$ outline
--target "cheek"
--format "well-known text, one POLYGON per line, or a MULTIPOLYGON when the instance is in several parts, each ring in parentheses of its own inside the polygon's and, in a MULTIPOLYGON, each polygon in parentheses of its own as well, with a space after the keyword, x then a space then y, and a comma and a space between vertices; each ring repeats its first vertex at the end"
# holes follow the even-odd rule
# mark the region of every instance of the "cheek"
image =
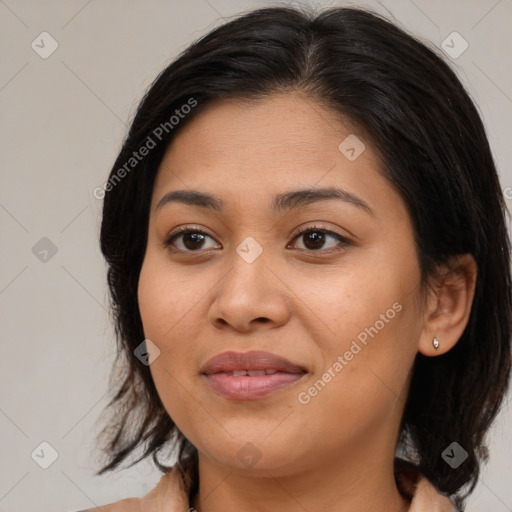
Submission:
MULTIPOLYGON (((197 447, 205 435, 201 429, 203 424, 207 423, 208 419, 205 415, 208 406, 196 398, 186 374, 179 373, 183 369, 183 365, 176 365, 176 358, 174 354, 169 358, 164 354, 155 360, 150 367, 152 378, 164 409, 183 435, 197 447), (202 417, 203 421, 198 423, 197 419, 202 417)), ((208 422, 210 434, 222 437, 222 432, 214 432, 217 422, 208 422)))
POLYGON ((344 273, 330 283, 317 307, 322 319, 330 326, 329 335, 315 340, 322 350, 325 367, 319 369, 321 382, 311 390, 311 395, 324 395, 317 403, 326 402, 324 406, 343 414, 349 412, 359 404, 366 404, 370 407, 378 408, 380 403, 395 399, 401 392, 416 354, 421 320, 417 304, 419 273, 412 257, 409 263, 400 264, 401 258, 373 259, 371 265, 356 267, 344 273))
MULTIPOLYGON (((358 440, 362 443, 381 427, 406 402, 410 373, 416 352, 413 341, 414 321, 408 310, 409 305, 394 303, 387 309, 375 308, 376 313, 382 311, 387 322, 365 310, 369 320, 360 328, 354 325, 353 330, 354 335, 343 335, 338 341, 337 348, 324 352, 325 365, 305 387, 300 389, 299 401, 304 414, 308 419, 308 430, 321 432, 322 444, 329 445, 330 440, 343 438, 350 444, 358 440)), ((381 304, 388 305, 386 299, 381 304)))
POLYGON ((322 338, 323 349, 336 352, 340 354, 349 349, 352 340, 359 339, 362 343, 370 336, 368 330, 374 334, 375 323, 379 332, 390 331, 390 325, 395 324, 399 319, 400 314, 396 311, 401 308, 402 295, 399 278, 404 281, 403 276, 395 276, 388 266, 387 275, 374 263, 365 267, 361 265, 345 269, 324 283, 321 289, 316 290, 319 282, 304 283, 305 290, 303 294, 321 322, 317 322, 318 326, 327 325, 326 336, 322 338))
POLYGON ((194 369, 191 364, 189 340, 196 337, 187 332, 187 315, 198 300, 191 291, 192 286, 182 283, 149 255, 145 260, 140 273, 138 288, 139 308, 143 325, 145 337, 151 340, 161 351, 149 367, 159 396, 166 411, 184 434, 189 434, 187 425, 191 423, 194 415, 201 412, 195 409, 200 405, 191 399, 186 378, 194 369))
POLYGON ((145 335, 156 343, 162 351, 168 343, 168 339, 172 338, 174 333, 198 301, 198 293, 191 284, 182 279, 174 272, 152 255, 148 254, 145 259, 140 274, 138 286, 138 302, 145 335))
POLYGON ((183 278, 174 269, 170 269, 167 263, 154 256, 150 250, 143 264, 139 278, 138 291, 139 306, 145 337, 151 340, 159 349, 159 355, 150 366, 159 393, 164 390, 172 395, 179 390, 179 384, 196 372, 197 361, 194 357, 195 343, 200 337, 200 331, 203 325, 200 311, 204 304, 201 300, 205 292, 198 282, 192 282, 183 278))

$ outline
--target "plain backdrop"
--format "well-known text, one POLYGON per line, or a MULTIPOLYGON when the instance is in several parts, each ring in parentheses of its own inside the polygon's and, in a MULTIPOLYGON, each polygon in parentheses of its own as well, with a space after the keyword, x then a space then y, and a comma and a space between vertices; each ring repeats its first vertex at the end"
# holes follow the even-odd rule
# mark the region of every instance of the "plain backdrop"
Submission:
MULTIPOLYGON (((107 310, 106 269, 98 245, 101 205, 91 192, 107 178, 134 110, 144 91, 162 68, 193 40, 237 14, 252 8, 287 3, 249 0, 130 1, 112 0, 0 0, 0 139, 2 259, 0 269, 0 307, 2 322, 0 412, 0 510, 20 512, 54 511, 71 512, 149 492, 161 475, 149 464, 96 478, 97 458, 95 437, 107 399, 108 377, 114 354, 114 337, 107 310), (47 469, 40 467, 57 457, 47 469)), ((462 36, 451 45, 460 50, 468 44, 461 56, 446 56, 476 102, 483 117, 510 207, 512 200, 512 148, 510 143, 512 106, 511 37, 512 0, 384 0, 380 2, 314 2, 318 8, 339 5, 363 5, 383 14, 428 43, 443 48, 443 41, 455 31, 462 36)), ((468 505, 468 512, 503 512, 512 510, 512 414, 507 401, 490 434, 490 460, 468 505)))

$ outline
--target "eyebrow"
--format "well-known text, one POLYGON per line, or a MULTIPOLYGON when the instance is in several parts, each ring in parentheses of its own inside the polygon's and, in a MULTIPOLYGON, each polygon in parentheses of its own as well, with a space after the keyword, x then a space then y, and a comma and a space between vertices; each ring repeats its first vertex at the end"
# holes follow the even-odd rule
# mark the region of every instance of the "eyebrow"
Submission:
MULTIPOLYGON (((336 199, 353 205, 373 216, 374 212, 367 203, 358 197, 344 189, 336 187, 326 187, 328 188, 310 189, 303 189, 291 191, 279 194, 275 197, 271 205, 274 212, 278 213, 287 210, 297 209, 319 201, 336 199)), ((166 193, 159 201, 156 207, 155 211, 157 211, 165 205, 171 203, 181 203, 220 212, 224 208, 224 203, 222 199, 216 196, 195 190, 177 190, 166 193)))

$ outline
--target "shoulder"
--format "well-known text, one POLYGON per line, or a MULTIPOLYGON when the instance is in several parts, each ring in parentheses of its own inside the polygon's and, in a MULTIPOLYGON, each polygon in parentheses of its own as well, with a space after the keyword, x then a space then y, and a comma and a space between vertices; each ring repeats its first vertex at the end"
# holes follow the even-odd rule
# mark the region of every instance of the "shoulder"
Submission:
POLYGON ((173 467, 170 472, 163 475, 155 488, 143 497, 137 498, 126 498, 116 502, 104 505, 96 505, 95 507, 75 512, 159 512, 164 509, 167 512, 188 512, 189 508, 188 503, 188 493, 182 478, 176 467, 173 467))
POLYGON ((142 502, 143 498, 127 498, 105 505, 99 505, 95 507, 80 511, 76 512, 143 512, 147 512, 142 506, 142 502))
POLYGON ((410 512, 458 512, 452 500, 438 491, 436 487, 423 475, 419 471, 417 466, 409 462, 397 457, 395 460, 395 478, 399 489, 403 496, 411 503, 410 512))
POLYGON ((442 494, 437 490, 429 480, 422 476, 417 483, 415 491, 410 508, 410 512, 457 512, 457 510, 449 497, 442 494))

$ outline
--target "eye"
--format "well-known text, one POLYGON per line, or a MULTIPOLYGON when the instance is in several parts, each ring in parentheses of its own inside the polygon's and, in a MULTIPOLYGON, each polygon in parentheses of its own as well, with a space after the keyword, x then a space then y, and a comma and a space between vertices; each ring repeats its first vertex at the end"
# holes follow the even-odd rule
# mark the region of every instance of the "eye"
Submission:
POLYGON ((313 226, 300 230, 293 240, 294 241, 302 237, 304 241, 305 250, 316 251, 322 249, 328 238, 339 240, 337 244, 332 245, 326 249, 333 249, 338 245, 345 246, 350 245, 351 242, 345 237, 329 229, 317 226, 313 226))
POLYGON ((176 239, 182 238, 181 243, 182 247, 177 248, 178 251, 189 252, 198 252, 198 249, 204 248, 204 241, 208 238, 214 239, 206 233, 198 229, 194 229, 190 226, 184 226, 175 233, 169 236, 164 243, 164 247, 170 247, 174 245, 176 239))
MULTIPOLYGON (((202 230, 194 228, 190 226, 185 226, 178 229, 178 231, 170 235, 165 241, 163 245, 166 247, 173 247, 175 250, 185 252, 199 252, 200 249, 208 249, 213 247, 205 247, 205 240, 209 239, 213 240, 213 238, 202 230)), ((313 226, 301 230, 297 233, 292 242, 294 242, 302 236, 305 241, 304 248, 298 247, 302 250, 313 251, 317 251, 323 248, 328 238, 339 241, 326 249, 331 249, 339 245, 343 247, 351 244, 350 240, 343 236, 333 231, 323 227, 313 226)))

